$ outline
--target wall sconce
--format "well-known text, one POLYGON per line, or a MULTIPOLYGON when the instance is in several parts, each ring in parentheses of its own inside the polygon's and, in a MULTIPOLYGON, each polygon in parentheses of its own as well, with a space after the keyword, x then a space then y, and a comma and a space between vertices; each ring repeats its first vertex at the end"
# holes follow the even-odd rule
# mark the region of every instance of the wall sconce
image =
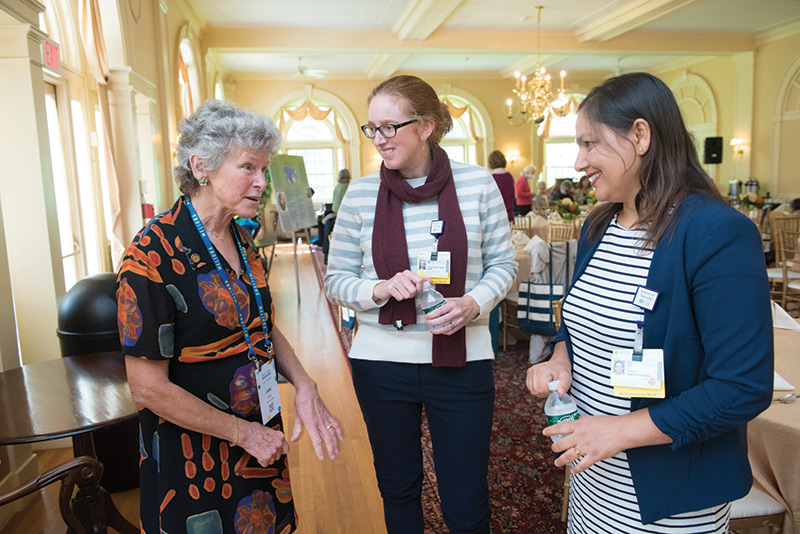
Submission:
POLYGON ((519 150, 513 149, 512 150, 508 150, 505 155, 506 157, 507 163, 510 165, 514 165, 519 158, 519 150))
POLYGON ((738 138, 734 138, 730 140, 731 148, 734 156, 743 156, 745 149, 745 144, 743 139, 738 138))

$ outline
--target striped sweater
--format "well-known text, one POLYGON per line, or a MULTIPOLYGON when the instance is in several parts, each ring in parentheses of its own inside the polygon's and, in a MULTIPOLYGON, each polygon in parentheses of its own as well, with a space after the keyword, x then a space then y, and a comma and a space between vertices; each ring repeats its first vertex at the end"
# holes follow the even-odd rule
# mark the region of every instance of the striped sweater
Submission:
MULTIPOLYGON (((392 325, 379 325, 379 309, 385 302, 376 303, 372 298, 373 288, 380 281, 374 268, 372 256, 372 231, 380 179, 376 172, 351 184, 340 207, 331 241, 327 271, 324 282, 326 294, 333 303, 356 310, 359 328, 349 354, 350 358, 411 363, 431 363, 432 338, 422 312, 417 307, 417 324, 406 326, 403 331, 397 331, 392 325)), ((464 294, 471 296, 481 308, 480 316, 466 327, 467 361, 494 358, 487 326, 489 313, 504 297, 513 282, 517 269, 503 200, 490 173, 484 168, 450 161, 468 240, 468 262, 464 294)), ((404 203, 403 213, 409 256, 409 264, 414 271, 419 253, 430 251, 434 238, 429 234, 431 220, 438 219, 437 197, 415 204, 404 203)), ((409 179, 410 186, 417 187, 424 183, 425 178, 409 179)))

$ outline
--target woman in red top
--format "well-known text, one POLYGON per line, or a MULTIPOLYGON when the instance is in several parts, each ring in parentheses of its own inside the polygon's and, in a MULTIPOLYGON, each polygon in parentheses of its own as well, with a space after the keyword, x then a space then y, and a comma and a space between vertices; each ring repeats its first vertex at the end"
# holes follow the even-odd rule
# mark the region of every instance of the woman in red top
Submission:
POLYGON ((531 202, 532 195, 528 180, 535 178, 537 169, 535 165, 527 165, 523 170, 522 175, 516 180, 515 187, 516 201, 514 211, 514 215, 525 215, 530 212, 532 201, 531 202))

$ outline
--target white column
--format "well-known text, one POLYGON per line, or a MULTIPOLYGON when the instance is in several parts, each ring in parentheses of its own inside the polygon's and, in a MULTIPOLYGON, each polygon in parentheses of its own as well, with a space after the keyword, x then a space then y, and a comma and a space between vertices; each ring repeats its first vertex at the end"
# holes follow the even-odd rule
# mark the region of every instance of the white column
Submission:
POLYGON ((130 81, 131 67, 110 68, 108 94, 111 117, 112 139, 119 191, 123 233, 122 240, 125 247, 143 225, 139 179, 140 175, 137 154, 137 135, 133 86, 130 81))
MULTIPOLYGON (((751 170, 753 134, 753 107, 754 85, 754 52, 746 52, 733 55, 732 57, 735 67, 733 128, 733 138, 738 138, 743 140, 746 146, 742 155, 733 154, 734 172, 734 178, 746 181, 751 175, 751 170)), ((722 148, 730 151, 730 145, 722 148)))
MULTIPOLYGON (((4 74, 0 87, 0 125, 0 159, 3 163, 0 173, 0 196, 8 261, 8 266, 21 359, 24 364, 61 357, 56 335, 58 302, 65 292, 63 270, 45 110, 41 54, 42 34, 35 26, 10 20, 9 16, 0 16, 0 71, 4 74)), ((1 299, 12 298, 6 294, 1 299)))
MULTIPOLYGON (((0 84, 0 139, 0 160, 4 163, 0 172, 0 371, 19 367, 21 351, 25 360, 36 361, 60 356, 56 336, 57 316, 57 298, 64 290, 45 114, 41 56, 42 35, 36 27, 40 3, 0 0, 0 71, 4 80, 0 84)), ((0 493, 4 493, 36 477, 38 466, 29 444, 0 448, 0 493)), ((31 500, 32 496, 0 508, 0 529, 31 500)))

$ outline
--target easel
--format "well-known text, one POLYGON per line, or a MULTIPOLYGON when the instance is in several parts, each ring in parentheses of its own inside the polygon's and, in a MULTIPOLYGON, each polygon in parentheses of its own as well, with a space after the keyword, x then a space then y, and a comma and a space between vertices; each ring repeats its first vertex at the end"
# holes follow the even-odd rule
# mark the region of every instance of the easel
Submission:
POLYGON ((267 259, 265 250, 267 247, 271 247, 270 254, 267 263, 266 269, 265 282, 268 283, 271 270, 271 266, 274 258, 276 243, 277 245, 277 231, 279 219, 279 216, 277 212, 272 212, 272 224, 271 243, 264 245, 259 245, 257 242, 258 253, 265 259, 267 259))
POLYGON ((311 238, 309 228, 302 229, 297 229, 292 231, 292 240, 294 257, 294 261, 296 280, 297 298, 298 304, 301 302, 298 259, 297 254, 297 249, 298 233, 304 234, 308 244, 310 254, 313 254, 313 250, 311 242, 311 238))

